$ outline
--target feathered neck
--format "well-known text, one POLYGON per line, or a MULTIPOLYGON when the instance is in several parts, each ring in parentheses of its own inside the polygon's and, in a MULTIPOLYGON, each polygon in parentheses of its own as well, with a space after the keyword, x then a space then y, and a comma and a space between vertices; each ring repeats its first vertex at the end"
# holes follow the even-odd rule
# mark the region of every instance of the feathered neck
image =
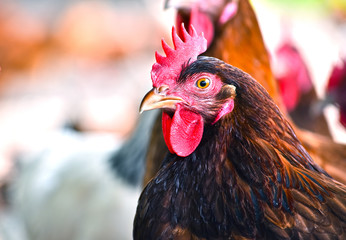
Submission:
MULTIPOLYGON (((268 182, 266 174, 256 162, 261 156, 249 155, 247 151, 253 151, 243 142, 235 142, 237 134, 231 126, 232 122, 231 117, 225 117, 220 123, 206 126, 201 144, 192 154, 184 158, 173 154, 168 154, 155 178, 145 188, 139 201, 141 203, 138 207, 137 212, 143 212, 147 214, 137 216, 135 223, 135 236, 151 239, 158 232, 163 239, 168 239, 186 229, 190 232, 191 236, 202 238, 217 238, 226 239, 239 233, 245 234, 249 237, 259 236, 263 234, 258 232, 254 219, 259 220, 263 218, 263 212, 259 210, 255 195, 264 195, 273 202, 273 193, 267 192, 258 192, 256 189, 252 190, 246 175, 246 171, 253 171, 259 179, 253 183, 257 185, 257 181, 268 182)), ((275 166, 271 169, 276 172, 275 166)))
MULTIPOLYGON (((238 127, 247 113, 243 111, 235 111, 224 117, 214 125, 206 124, 201 143, 193 153, 186 157, 180 157, 174 154, 168 154, 155 178, 146 186, 140 198, 134 225, 134 238, 148 239, 157 238, 166 239, 184 237, 194 239, 202 238, 215 239, 228 239, 232 236, 240 235, 249 238, 267 238, 265 228, 261 226, 265 213, 261 202, 265 202, 271 207, 281 208, 284 213, 290 214, 292 207, 289 195, 282 188, 300 185, 307 188, 301 179, 305 172, 297 173, 290 170, 295 164, 314 171, 319 171, 314 164, 305 158, 306 154, 293 132, 287 132, 290 128, 289 124, 284 122, 278 129, 268 128, 275 117, 280 117, 280 112, 266 117, 262 116, 262 121, 252 121, 242 122, 243 127, 238 127), (256 123, 257 128, 249 132, 249 128, 254 128, 256 123)), ((324 199, 319 191, 314 193, 318 198, 324 199)), ((246 115, 248 117, 257 118, 254 116, 246 115)))

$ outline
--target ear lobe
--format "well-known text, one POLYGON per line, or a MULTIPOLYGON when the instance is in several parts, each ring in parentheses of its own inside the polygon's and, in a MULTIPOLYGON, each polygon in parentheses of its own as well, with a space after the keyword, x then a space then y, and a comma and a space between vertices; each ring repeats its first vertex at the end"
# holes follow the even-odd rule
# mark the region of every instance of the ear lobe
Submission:
POLYGON ((232 98, 228 99, 222 106, 222 107, 218 113, 217 117, 215 119, 212 124, 215 124, 220 118, 229 113, 232 112, 232 111, 234 107, 234 99, 232 98))
POLYGON ((215 119, 212 123, 213 124, 215 124, 220 118, 229 113, 232 112, 232 111, 234 107, 234 99, 236 96, 236 87, 233 85, 225 85, 221 91, 223 91, 228 97, 226 101, 222 106, 218 113, 217 117, 215 119))

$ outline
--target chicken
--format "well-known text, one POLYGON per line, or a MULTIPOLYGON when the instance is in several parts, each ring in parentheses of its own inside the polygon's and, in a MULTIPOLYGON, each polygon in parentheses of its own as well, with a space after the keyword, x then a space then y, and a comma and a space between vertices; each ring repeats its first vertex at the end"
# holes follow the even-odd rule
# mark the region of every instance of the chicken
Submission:
POLYGON ((141 104, 141 111, 161 108, 164 139, 169 151, 159 171, 144 189, 139 200, 134 223, 134 239, 328 239, 346 239, 346 187, 333 179, 313 161, 296 136, 295 132, 265 89, 249 75, 239 69, 213 57, 198 56, 206 50, 206 39, 192 28, 188 34, 182 26, 184 41, 180 39, 173 27, 173 36, 174 50, 164 42, 162 43, 166 58, 156 53, 156 61, 151 72, 153 88, 144 98, 141 104))
POLYGON ((119 141, 107 141, 103 138, 88 137, 88 135, 69 130, 65 130, 63 134, 56 134, 51 138, 52 142, 47 141, 47 147, 41 152, 30 157, 26 156, 20 159, 21 166, 15 179, 11 186, 11 199, 10 204, 17 221, 18 228, 23 230, 22 235, 27 235, 27 240, 59 240, 63 239, 86 240, 100 239, 104 240, 123 239, 132 239, 132 225, 144 172, 145 156, 152 125, 157 114, 156 112, 142 115, 138 125, 132 136, 120 146, 119 141))
POLYGON ((333 69, 328 82, 326 94, 327 95, 326 100, 326 104, 331 103, 332 103, 338 106, 340 115, 339 118, 340 123, 346 128, 346 58, 342 60, 340 64, 336 65, 333 69))
MULTIPOLYGON (((280 95, 276 80, 271 69, 269 57, 267 52, 255 14, 248 0, 236 0, 232 1, 222 0, 218 1, 200 0, 191 1, 167 0, 166 5, 178 8, 177 19, 177 23, 179 26, 182 22, 187 26, 192 23, 197 24, 196 31, 204 33, 209 42, 207 50, 204 54, 210 56, 218 58, 248 73, 260 83, 265 88, 284 114, 287 116, 287 112, 280 95)), ((300 129, 293 126, 297 133, 298 137, 304 146, 317 163, 323 166, 334 178, 346 184, 346 175, 342 172, 346 171, 346 146, 332 142, 329 138, 300 129)), ((144 177, 144 186, 155 175, 161 165, 161 162, 168 150, 164 143, 161 128, 161 119, 159 115, 154 125, 147 154, 146 171, 144 177)), ((178 34, 182 34, 179 29, 178 34)))
POLYGON ((331 137, 327 122, 323 114, 319 115, 314 113, 313 108, 318 99, 317 94, 312 82, 311 76, 303 58, 290 37, 286 36, 276 52, 276 60, 274 64, 274 68, 275 76, 278 81, 281 96, 290 117, 297 127, 321 134, 326 136, 331 137))

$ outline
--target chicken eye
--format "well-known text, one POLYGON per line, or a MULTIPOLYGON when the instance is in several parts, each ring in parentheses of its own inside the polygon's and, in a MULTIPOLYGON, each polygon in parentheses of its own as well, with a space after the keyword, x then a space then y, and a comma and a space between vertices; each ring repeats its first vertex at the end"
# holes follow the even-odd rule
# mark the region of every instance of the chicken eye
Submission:
POLYGON ((203 89, 207 88, 210 84, 210 80, 207 78, 203 78, 199 79, 196 83, 197 87, 203 89))

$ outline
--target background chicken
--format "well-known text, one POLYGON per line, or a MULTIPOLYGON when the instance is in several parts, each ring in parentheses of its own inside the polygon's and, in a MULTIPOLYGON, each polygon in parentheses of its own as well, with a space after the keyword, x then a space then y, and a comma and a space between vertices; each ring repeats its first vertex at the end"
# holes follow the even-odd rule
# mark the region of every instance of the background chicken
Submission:
POLYGON ((331 103, 336 105, 339 109, 339 121, 346 129, 346 59, 342 59, 339 63, 335 65, 332 71, 328 82, 326 99, 324 104, 326 104, 331 103))
POLYGON ((82 134, 67 129, 63 134, 55 134, 53 143, 47 143, 47 148, 39 154, 34 154, 31 158, 26 157, 20 168, 20 173, 11 187, 11 206, 15 211, 19 223, 23 225, 23 231, 28 239, 44 240, 73 239, 87 240, 98 239, 131 239, 132 224, 144 171, 146 150, 155 114, 144 114, 132 137, 120 146, 119 142, 111 141, 106 145, 104 139, 88 138, 82 134), (103 146, 97 143, 102 140, 103 146))
POLYGON ((285 106, 290 117, 297 127, 304 129, 327 136, 331 138, 331 136, 325 116, 322 114, 316 114, 313 109, 318 99, 317 94, 312 81, 310 73, 304 59, 299 51, 295 46, 292 39, 286 35, 283 40, 283 41, 275 53, 275 59, 273 66, 276 78, 278 82, 280 93, 285 106))
MULTIPOLYGON (((176 20, 178 25, 183 22, 187 25, 192 22, 198 31, 203 31, 209 41, 206 55, 218 58, 243 70, 248 73, 264 86, 282 111, 286 112, 278 88, 277 83, 270 66, 270 61, 254 11, 248 0, 240 0, 238 1, 220 1, 216 3, 209 1, 198 1, 188 2, 172 1, 171 6, 178 8, 177 16, 176 20)), ((328 138, 309 132, 300 129, 296 129, 299 138, 304 146, 314 159, 320 164, 335 178, 342 182, 346 182, 346 178, 343 172, 346 167, 346 146, 344 145, 335 143, 328 138)), ((160 118, 158 118, 154 127, 149 150, 148 149, 147 168, 144 181, 146 184, 157 172, 162 160, 167 149, 164 145, 160 128, 160 118)), ((167 5, 170 5, 170 1, 167 1, 167 5)))
POLYGON ((139 200, 134 225, 134 239, 304 239, 312 237, 316 239, 344 239, 346 235, 346 187, 333 179, 313 161, 299 141, 290 125, 263 87, 250 76, 242 71, 215 58, 198 56, 206 50, 206 39, 192 28, 189 35, 182 26, 183 42, 173 28, 174 49, 169 48, 165 42, 162 44, 166 57, 156 54, 156 61, 151 72, 153 88, 144 98, 141 105, 141 111, 162 108, 162 127, 165 141, 169 151, 158 172, 144 189, 139 200))

